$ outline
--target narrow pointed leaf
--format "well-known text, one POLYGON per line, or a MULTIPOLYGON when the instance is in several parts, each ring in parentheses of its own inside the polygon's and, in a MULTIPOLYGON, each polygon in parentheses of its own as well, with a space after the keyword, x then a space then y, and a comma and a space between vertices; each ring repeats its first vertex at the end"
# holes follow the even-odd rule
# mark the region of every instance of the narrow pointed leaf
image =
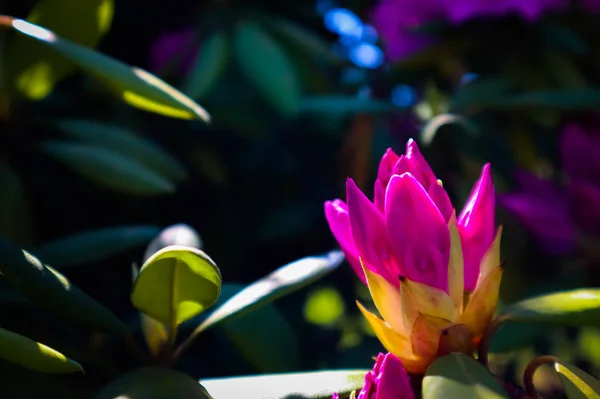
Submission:
POLYGON ((82 264, 103 259, 135 247, 145 244, 153 238, 160 230, 154 226, 119 226, 82 232, 74 235, 62 238, 35 248, 31 252, 58 268, 82 264))
POLYGON ((20 19, 12 19, 12 27, 22 34, 47 46, 105 84, 108 88, 123 100, 134 107, 176 118, 210 120, 210 117, 206 111, 192 100, 165 82, 141 68, 131 67, 115 59, 104 55, 89 48, 64 39, 47 29, 20 19))
POLYGON ((339 266, 344 259, 342 251, 332 251, 324 255, 303 258, 280 268, 263 278, 251 284, 231 298, 212 313, 195 331, 199 332, 218 324, 236 315, 240 315, 252 309, 270 302, 286 294, 299 289, 331 272, 339 266))
POLYGON ((484 367, 473 358, 464 354, 451 354, 435 360, 428 369, 423 380, 422 394, 423 399, 435 399, 439 398, 458 399, 477 399, 475 398, 496 399, 509 398, 499 381, 484 367))
POLYGON ((239 396, 239 392, 244 392, 243 399, 283 399, 287 398, 302 399, 331 399, 332 395, 337 392, 344 398, 354 390, 360 390, 364 383, 364 376, 369 370, 359 370, 343 370, 277 374, 269 374, 257 376, 205 379, 201 380, 202 384, 214 398, 234 398, 239 396))
POLYGON ((172 182, 134 161, 118 153, 102 148, 90 145, 50 140, 41 144, 42 150, 65 164, 74 171, 103 186, 113 190, 140 196, 152 196, 170 193, 174 192, 175 188, 172 182))
POLYGON ((49 347, 34 341, 22 335, 0 328, 0 358, 38 372, 57 374, 79 372, 84 372, 80 364, 66 357, 59 352, 49 347))
POLYGON ((136 308, 156 320, 170 326, 179 324, 199 314, 215 303, 219 295, 221 286, 221 275, 219 270, 212 260, 202 251, 195 248, 179 246, 169 246, 157 252, 146 261, 140 270, 138 277, 135 283, 131 297, 133 303, 136 308))
POLYGON ((228 38, 225 32, 219 31, 213 33, 205 40, 195 61, 191 73, 188 75, 184 84, 183 91, 189 96, 194 99, 199 99, 209 92, 225 69, 227 63, 228 53, 228 38))
POLYGON ((600 381, 590 375, 582 370, 574 366, 559 363, 555 363, 555 369, 559 376, 567 398, 570 399, 600 399, 600 381))

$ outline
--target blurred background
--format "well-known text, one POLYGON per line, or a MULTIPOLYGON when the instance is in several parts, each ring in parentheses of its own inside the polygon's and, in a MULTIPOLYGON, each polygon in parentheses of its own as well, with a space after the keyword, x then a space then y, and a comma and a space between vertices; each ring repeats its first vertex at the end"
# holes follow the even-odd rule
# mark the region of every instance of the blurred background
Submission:
MULTIPOLYGON (((345 197, 345 179, 351 176, 370 197, 379 161, 388 147, 402 154, 407 139, 414 138, 460 210, 485 162, 492 164, 497 195, 497 223, 504 223, 503 258, 506 262, 500 305, 543 292, 600 284, 600 121, 595 114, 600 104, 600 1, 498 1, 496 6, 481 6, 467 0, 444 5, 395 0, 302 1, 218 0, 209 1, 11 0, 0 6, 0 13, 30 20, 68 39, 92 47, 127 64, 147 69, 193 98, 212 115, 211 123, 170 118, 136 109, 112 97, 95 80, 75 69, 48 74, 36 44, 6 31, 0 33, 0 234, 44 259, 123 320, 139 324, 130 299, 132 263, 142 264, 146 244, 163 228, 183 222, 200 233, 204 249, 220 267, 225 282, 239 288, 296 259, 327 252, 337 246, 324 218, 323 201, 345 197), (121 249, 90 257, 54 252, 50 243, 73 234, 123 225, 121 249), (124 142, 152 148, 146 152, 122 154, 110 149, 124 142), (150 152, 154 165, 137 162, 150 152)), ((346 264, 327 277, 270 305, 201 336, 177 367, 197 378, 247 374, 372 366, 372 356, 382 349, 355 307, 354 300, 369 301, 367 291, 346 264)), ((493 370, 518 384, 525 364, 536 354, 554 354, 596 375, 600 372, 600 331, 591 328, 576 330, 510 324, 499 331, 493 342, 493 370)), ((0 296, 0 324, 69 352, 69 341, 88 337, 67 333, 62 323, 16 299, 5 289, 0 296)), ((75 386, 54 377, 38 376, 67 391, 91 389, 83 379, 75 386)), ((31 373, 0 362, 0 370, 27 381, 31 373)), ((99 372, 90 379, 102 384, 109 377, 99 372)))

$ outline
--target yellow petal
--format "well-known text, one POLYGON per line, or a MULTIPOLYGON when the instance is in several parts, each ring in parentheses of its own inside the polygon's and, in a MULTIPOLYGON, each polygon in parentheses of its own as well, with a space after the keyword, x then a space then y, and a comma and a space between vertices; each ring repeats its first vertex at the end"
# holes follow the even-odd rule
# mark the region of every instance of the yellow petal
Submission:
POLYGON ((480 271, 478 279, 477 286, 494 270, 501 264, 500 257, 500 249, 501 239, 503 228, 502 226, 499 226, 496 236, 490 247, 486 252, 482 258, 480 266, 480 271))
POLYGON ((408 299, 405 304, 405 309, 409 306, 415 308, 419 313, 448 320, 454 322, 459 319, 460 314, 455 306, 454 301, 442 290, 428 286, 424 284, 412 281, 403 277, 400 282, 400 288, 401 296, 407 295, 408 299))
POLYGON ((436 357, 438 349, 440 338, 444 330, 452 326, 452 323, 446 319, 420 314, 417 318, 414 324, 411 336, 411 342, 413 353, 419 357, 429 359, 433 361, 436 357))
POLYGON ((369 270, 363 264, 363 269, 366 277, 371 296, 378 310, 383 318, 392 328, 395 332, 405 337, 409 337, 410 335, 412 324, 403 310, 402 302, 399 289, 394 286, 381 276, 369 270))
POLYGON ((477 341, 491 321, 494 315, 496 307, 503 270, 502 266, 498 266, 489 273, 483 280, 478 282, 475 291, 471 294, 461 319, 462 323, 466 325, 477 341))
POLYGON ((454 211, 448 225, 451 240, 450 255, 448 271, 448 283, 450 296, 459 312, 462 312, 463 307, 464 287, 464 264, 461 240, 456 223, 456 215, 454 211))

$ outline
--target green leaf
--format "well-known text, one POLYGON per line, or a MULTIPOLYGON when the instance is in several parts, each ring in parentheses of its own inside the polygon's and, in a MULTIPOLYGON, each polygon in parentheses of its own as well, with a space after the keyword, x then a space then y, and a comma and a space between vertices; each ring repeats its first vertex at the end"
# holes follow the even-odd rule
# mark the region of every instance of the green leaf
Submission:
POLYGON ((88 231, 65 237, 38 247, 31 252, 58 268, 83 264, 112 256, 126 250, 145 244, 153 238, 160 230, 154 226, 121 226, 88 231))
POLYGON ((71 137, 96 147, 114 151, 132 160, 166 178, 175 181, 183 181, 186 177, 187 173, 184 167, 172 156, 156 144, 128 130, 115 125, 106 124, 78 119, 64 119, 58 122, 58 127, 71 137))
POLYGON ((354 369, 356 370, 343 370, 277 374, 269 374, 257 376, 205 379, 201 380, 202 384, 214 398, 234 398, 239 397, 239 393, 243 392, 244 399, 331 399, 332 395, 337 392, 341 397, 345 397, 355 390, 361 389, 364 383, 364 376, 369 370, 354 369))
POLYGON ((555 369, 559 376, 567 397, 569 399, 600 399, 600 381, 575 366, 558 363, 554 363, 555 369))
POLYGON ((300 104, 300 111, 304 113, 348 114, 361 113, 387 113, 401 111, 402 109, 397 107, 390 102, 354 96, 336 95, 329 95, 327 96, 315 96, 303 98, 300 104))
POLYGON ((171 245, 177 245, 196 248, 203 249, 203 243, 199 234, 190 226, 186 224, 180 223, 168 227, 162 230, 147 246, 144 256, 145 261, 155 253, 164 248, 171 245))
POLYGON ((49 347, 39 343, 19 334, 0 328, 0 357, 11 362, 29 369, 46 373, 59 374, 63 373, 84 372, 80 364, 66 357, 57 351, 49 347))
MULTIPOLYGON (((114 0, 82 0, 75 2, 68 0, 44 0, 35 4, 27 19, 31 23, 51 29, 58 35, 86 47, 95 47, 110 28, 114 10, 114 0)), ((30 99, 37 100, 45 98, 52 90, 56 83, 70 74, 76 68, 73 64, 43 44, 29 39, 25 36, 16 35, 11 43, 7 58, 11 60, 8 64, 10 78, 18 92, 30 99)))
POLYGON ((84 176, 100 185, 113 190, 140 196, 153 196, 175 192, 175 188, 172 182, 130 159, 118 153, 102 148, 90 145, 53 140, 49 140, 41 144, 41 150, 52 156, 65 164, 74 171, 84 176))
POLYGON ((297 290, 333 271, 343 262, 345 256, 339 251, 332 251, 324 255, 303 258, 282 267, 276 270, 265 277, 249 285, 212 312, 196 330, 196 334, 229 319, 234 316, 239 316, 251 310, 270 302, 289 293, 297 290))
POLYGON ((180 372, 164 368, 150 367, 145 367, 121 376, 108 384, 95 397, 95 399, 117 399, 121 398, 136 399, 170 399, 174 398, 183 399, 213 399, 205 388, 195 380, 187 375, 180 372))
POLYGON ((507 320, 512 321, 546 323, 574 326, 600 326, 600 289, 578 289, 575 290, 542 295, 514 303, 503 310, 500 316, 507 320))
POLYGON ((95 331, 122 333, 128 332, 128 327, 115 316, 106 308, 81 291, 64 276, 55 270, 42 264, 37 258, 27 252, 15 247, 0 237, 0 270, 9 283, 20 291, 23 295, 36 304, 64 317, 87 326, 95 331))
POLYGON ((169 246, 157 252, 146 261, 140 270, 138 277, 135 283, 131 297, 133 303, 136 308, 158 321, 170 326, 177 325, 199 314, 215 303, 219 295, 221 286, 221 275, 219 270, 212 260, 202 251, 196 248, 180 246, 169 246))
POLYGON ((41 27, 19 19, 15 19, 11 21, 13 28, 29 38, 36 40, 52 49, 103 83, 124 101, 138 108, 176 118, 210 120, 209 114, 201 107, 188 97, 152 74, 140 68, 130 66, 88 48, 61 38, 53 32, 41 27))
POLYGON ((422 393, 423 399, 453 398, 460 399, 472 399, 479 398, 492 399, 509 398, 499 381, 489 371, 470 356, 463 354, 452 354, 439 358, 433 362, 427 370, 423 380, 422 393))
POLYGON ((496 99, 507 94, 512 87, 512 82, 503 77, 486 77, 482 78, 478 78, 473 81, 463 85, 457 90, 451 99, 449 105, 449 110, 455 112, 468 110, 473 107, 482 107, 492 100, 496 99))
POLYGON ((13 242, 23 245, 28 244, 31 238, 32 221, 24 188, 19 177, 13 170, 8 163, 0 163, 0 205, 0 234, 13 242))
POLYGON ((168 334, 166 326, 147 315, 143 313, 140 313, 140 319, 143 336, 150 351, 154 356, 158 355, 160 351, 168 339, 168 334))
POLYGON ((284 116, 292 116, 298 112, 300 104, 301 88, 293 65, 280 45, 256 24, 249 22, 241 22, 235 32, 234 44, 236 57, 241 70, 263 95, 268 102, 284 116))
POLYGON ((209 36, 202 45, 191 72, 187 77, 182 90, 190 97, 194 99, 199 99, 209 92, 225 69, 227 63, 228 53, 228 38, 225 32, 221 31, 216 31, 209 36))

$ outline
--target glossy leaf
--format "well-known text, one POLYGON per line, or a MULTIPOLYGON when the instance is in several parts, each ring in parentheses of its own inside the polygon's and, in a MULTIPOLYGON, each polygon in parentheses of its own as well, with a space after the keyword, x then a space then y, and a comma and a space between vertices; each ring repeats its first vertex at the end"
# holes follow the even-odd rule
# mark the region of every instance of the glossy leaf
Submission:
POLYGON ((166 326, 147 315, 143 313, 140 313, 140 319, 142 332, 147 345, 150 351, 154 356, 158 355, 163 346, 168 341, 168 334, 166 326))
POLYGON ((136 280, 131 297, 133 303, 136 308, 158 321, 170 326, 177 325, 199 314, 215 303, 219 295, 221 286, 221 275, 219 270, 212 260, 203 252, 197 248, 178 246, 169 246, 152 255, 143 265, 136 280))
POLYGON ((192 100, 165 82, 141 68, 131 67, 121 62, 90 49, 86 47, 64 39, 47 29, 19 19, 14 19, 11 24, 14 29, 31 39, 36 40, 52 49, 103 83, 124 101, 138 108, 176 118, 210 120, 210 117, 206 111, 192 100))
POLYGON ((548 323, 573 326, 600 326, 600 289, 576 289, 578 290, 567 291, 543 295, 524 300, 511 305, 504 309, 501 315, 508 320, 526 322, 548 323))
POLYGON ((567 397, 569 399, 600 399, 600 381, 590 375, 582 370, 574 366, 559 363, 555 363, 555 369, 559 376, 567 397))
POLYGON ((510 398, 498 380, 489 371, 470 356, 463 354, 451 354, 435 360, 427 370, 423 380, 422 393, 423 399, 432 399, 442 398, 455 399, 478 398, 493 399, 510 398))
POLYGON ((160 230, 154 226, 119 226, 82 232, 68 237, 61 238, 33 249, 33 253, 56 267, 64 267, 82 264, 103 259, 112 256, 121 252, 144 244, 151 240, 160 230))
MULTIPOLYGON (((44 0, 35 4, 27 19, 31 23, 51 29, 57 35, 86 47, 95 47, 110 28, 114 11, 114 0, 82 0, 74 2, 70 0, 44 0)), ((56 83, 74 71, 75 65, 43 44, 22 35, 16 35, 10 45, 8 57, 11 61, 8 65, 12 81, 19 92, 28 98, 35 100, 43 99, 50 93, 56 83)))
POLYGON ((101 123, 79 119, 63 119, 58 122, 58 127, 70 137, 91 145, 113 151, 126 157, 170 180, 181 181, 186 178, 187 172, 180 162, 156 144, 133 132, 115 125, 101 123))
POLYGON ((370 370, 343 370, 277 374, 269 374, 257 376, 204 379, 200 381, 214 398, 235 398, 239 396, 239 392, 244 392, 243 399, 283 399, 287 398, 302 399, 330 399, 335 391, 342 397, 349 395, 351 391, 361 389, 364 383, 364 376, 370 370))
POLYGON ((180 223, 168 227, 162 230, 147 246, 144 256, 145 261, 155 253, 164 248, 171 245, 177 245, 202 249, 203 247, 203 243, 199 234, 190 226, 186 224, 180 223))
POLYGON ((0 209, 0 234, 13 242, 22 245, 28 244, 31 238, 32 221, 24 188, 19 177, 13 170, 8 163, 0 163, 0 201, 1 206, 0 209))
POLYGON ((303 258, 280 268, 263 278, 251 284, 231 298, 218 308, 196 329, 196 334, 233 317, 237 316, 263 305, 291 292, 299 289, 333 271, 341 264, 344 259, 343 253, 339 251, 332 251, 324 255, 303 258))
POLYGON ((362 98, 354 96, 334 95, 327 95, 323 96, 315 96, 303 98, 300 104, 300 111, 306 113, 325 113, 342 114, 365 113, 388 113, 402 110, 390 102, 366 98, 362 98))
POLYGON ((8 361, 35 371, 56 374, 79 372, 84 372, 80 364, 66 357, 59 352, 49 347, 34 341, 22 335, 0 328, 0 357, 8 361))
POLYGON ((291 116, 297 113, 300 103, 300 95, 301 91, 300 84, 293 66, 285 52, 275 40, 257 24, 249 22, 242 22, 236 28, 234 41, 235 53, 239 66, 248 79, 252 82, 270 104, 284 116, 291 116))
POLYGON ((215 31, 204 42, 194 63, 191 73, 188 75, 184 84, 183 91, 190 97, 194 99, 199 99, 209 92, 225 69, 227 63, 228 53, 228 38, 225 32, 221 31, 215 31))
POLYGON ((207 391, 201 384, 187 375, 180 372, 168 369, 152 367, 146 367, 126 374, 114 380, 103 388, 95 397, 95 399, 118 399, 122 398, 135 399, 170 399, 174 398, 183 399, 213 399, 207 391))
POLYGON ((170 193, 174 192, 175 188, 172 182, 130 159, 113 151, 91 145, 51 140, 41 144, 41 149, 46 153, 66 164, 69 168, 102 186, 118 191, 134 195, 145 196, 152 196, 170 193))
POLYGON ((42 307, 71 320, 87 326, 93 330, 114 333, 124 333, 128 332, 128 327, 115 316, 106 308, 81 291, 64 276, 55 270, 42 264, 36 257, 14 246, 0 237, 0 270, 7 281, 31 301, 42 307))

